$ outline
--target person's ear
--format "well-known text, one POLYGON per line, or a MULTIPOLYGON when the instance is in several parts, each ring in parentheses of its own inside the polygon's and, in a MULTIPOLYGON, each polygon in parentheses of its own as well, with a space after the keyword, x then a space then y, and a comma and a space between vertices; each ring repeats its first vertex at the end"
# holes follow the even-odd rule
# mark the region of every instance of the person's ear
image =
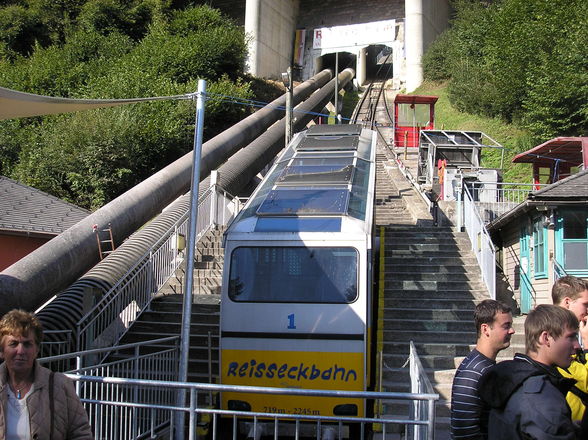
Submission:
POLYGON ((570 305, 572 301, 573 300, 569 297, 565 297, 563 301, 562 302, 562 306, 567 309, 569 309, 570 305))
POLYGON ((489 334, 489 324, 485 323, 481 324, 481 334, 485 336, 488 336, 489 334))
POLYGON ((550 338, 551 338, 548 332, 547 331, 543 331, 540 336, 539 339, 540 346, 541 345, 545 345, 543 346, 549 347, 550 345, 550 338))

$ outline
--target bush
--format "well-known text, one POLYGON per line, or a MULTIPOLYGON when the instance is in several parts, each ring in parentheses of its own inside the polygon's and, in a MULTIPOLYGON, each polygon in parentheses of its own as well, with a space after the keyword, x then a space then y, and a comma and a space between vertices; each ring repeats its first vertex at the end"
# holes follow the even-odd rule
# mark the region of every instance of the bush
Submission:
POLYGON ((588 25, 584 0, 497 0, 486 5, 476 0, 455 0, 456 13, 452 27, 434 44, 424 58, 426 78, 438 80, 450 77, 449 94, 452 103, 459 109, 508 121, 522 121, 538 140, 559 135, 580 135, 586 133, 588 125, 587 96, 588 72, 585 52, 588 43, 585 30, 588 25))
POLYGON ((450 60, 451 39, 451 35, 450 31, 445 31, 432 43, 424 55, 422 61, 425 79, 431 81, 443 81, 449 79, 451 75, 449 64, 450 60))
MULTIPOLYGON (((137 29, 147 29, 145 36, 137 42, 130 33, 121 33, 119 27, 132 17, 145 17, 130 12, 114 0, 92 0, 81 7, 79 28, 68 32, 63 44, 43 48, 37 42, 30 57, 16 55, 14 61, 0 60, 0 84, 9 88, 46 95, 85 98, 125 98, 182 95, 196 91, 197 78, 208 79, 208 92, 212 98, 207 102, 205 120, 205 137, 209 138, 241 119, 251 110, 245 106, 225 103, 226 97, 251 98, 249 83, 240 78, 246 49, 242 29, 213 9, 206 7, 192 8, 175 12, 167 22, 164 15, 151 11, 148 26, 137 21, 137 29)), ((77 113, 0 122, 0 148, 2 172, 25 183, 87 208, 98 208, 193 148, 195 106, 191 99, 132 104, 116 108, 86 111, 77 113)), ((148 2, 134 2, 132 8, 147 7, 148 2)))

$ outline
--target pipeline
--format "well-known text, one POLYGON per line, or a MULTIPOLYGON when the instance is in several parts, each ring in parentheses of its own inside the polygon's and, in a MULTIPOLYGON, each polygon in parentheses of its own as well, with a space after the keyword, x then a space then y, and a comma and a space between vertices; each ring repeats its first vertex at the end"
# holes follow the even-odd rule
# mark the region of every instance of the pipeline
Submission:
MULTIPOLYGON (((13 308, 36 309, 55 294, 75 281, 99 261, 99 254, 92 226, 111 224, 115 243, 119 244, 183 193, 189 190, 191 181, 192 151, 126 192, 50 241, 0 273, 0 316, 13 308)), ((216 136, 203 145, 201 163, 201 178, 205 177, 242 147, 253 140, 269 126, 283 116, 284 111, 277 111, 276 107, 285 105, 285 94, 265 107, 216 136)), ((317 89, 323 86, 332 76, 331 70, 324 70, 294 89, 293 103, 299 103, 317 89)))
MULTIPOLYGON (((75 329, 78 321, 122 276, 142 261, 148 251, 189 209, 190 197, 189 193, 180 197, 165 211, 144 228, 134 234, 109 256, 98 264, 37 314, 46 330, 60 330, 75 329)), ((271 161, 284 146, 285 128, 285 118, 275 124, 262 135, 234 155, 218 169, 218 184, 228 192, 237 193, 260 171, 271 161)), ((323 108, 333 95, 335 83, 334 79, 296 108, 296 114, 301 114, 294 123, 295 130, 303 129, 313 117, 308 113, 323 108)), ((342 87, 354 77, 353 69, 347 69, 339 74, 339 81, 342 87)), ((199 197, 210 187, 208 176, 199 186, 199 197)))

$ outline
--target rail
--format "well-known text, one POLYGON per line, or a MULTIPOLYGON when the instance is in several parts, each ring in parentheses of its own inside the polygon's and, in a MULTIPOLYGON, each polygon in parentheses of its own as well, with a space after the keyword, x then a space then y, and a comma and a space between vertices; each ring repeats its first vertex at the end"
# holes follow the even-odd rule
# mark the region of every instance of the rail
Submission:
POLYGON ((397 165, 399 170, 409 182, 413 188, 427 206, 430 213, 435 205, 433 203, 430 199, 423 191, 420 184, 417 181, 411 172, 409 168, 405 166, 404 162, 401 160, 400 156, 392 146, 390 150, 394 156, 394 159, 397 165))
MULTIPOLYGON (((344 424, 359 424, 359 439, 367 438, 366 428, 367 424, 381 424, 384 438, 390 425, 419 426, 427 430, 427 438, 434 439, 434 434, 430 427, 430 420, 434 420, 434 414, 429 414, 429 420, 397 417, 388 418, 368 417, 352 417, 250 412, 216 409, 199 401, 199 395, 223 392, 231 392, 312 397, 351 398, 411 401, 424 401, 428 409, 434 412, 434 402, 440 397, 436 394, 421 393, 372 392, 294 389, 194 383, 85 375, 68 375, 74 380, 79 382, 80 397, 88 410, 95 437, 107 440, 120 438, 133 439, 141 437, 170 439, 173 431, 173 413, 180 411, 189 414, 189 439, 195 439, 198 428, 206 424, 216 433, 218 429, 233 422, 228 434, 233 439, 238 438, 236 419, 248 419, 247 429, 253 439, 264 435, 273 435, 275 440, 286 433, 297 438, 310 429, 314 438, 328 438, 324 431, 330 430, 331 438, 342 438, 345 429, 344 424), (181 407, 172 399, 167 400, 166 392, 173 397, 178 390, 186 390, 189 400, 181 407)), ((425 437, 412 437, 416 440, 425 437)))
MULTIPOLYGON (((286 388, 273 388, 178 382, 179 337, 175 336, 131 344, 89 350, 38 359, 40 364, 53 368, 69 364, 68 368, 57 370, 64 372, 76 382, 76 388, 88 412, 94 436, 101 439, 172 438, 174 413, 181 411, 190 414, 190 439, 195 438, 197 428, 208 425, 216 432, 228 419, 247 418, 251 433, 277 436, 285 431, 298 435, 310 428, 318 439, 329 428, 331 437, 342 436, 344 423, 359 424, 359 437, 364 438, 367 424, 381 425, 384 438, 390 425, 404 425, 411 440, 434 440, 435 402, 440 397, 433 390, 412 342, 409 355, 411 383, 411 393, 316 390, 306 390, 286 388), (224 391, 264 394, 301 395, 346 398, 363 398, 373 401, 408 401, 412 409, 406 418, 400 415, 391 418, 375 417, 344 417, 244 412, 214 409, 210 397, 224 391), (178 390, 186 390, 190 398, 186 405, 178 407, 176 398, 178 390), (110 354, 109 362, 99 361, 106 352, 110 354)), ((232 438, 237 439, 237 432, 233 430, 232 438)))
POLYGON ((475 182, 466 184, 470 191, 471 198, 475 206, 480 217, 486 224, 494 220, 522 203, 527 199, 530 192, 539 189, 542 185, 535 184, 531 184, 499 182, 475 182))
POLYGON ((492 299, 496 299, 496 272, 495 249, 488 232, 478 210, 469 188, 465 184, 463 187, 463 216, 465 228, 470 240, 472 249, 474 252, 482 274, 482 278, 492 299))
MULTIPOLYGON (((412 424, 407 426, 407 438, 415 440, 433 439, 435 420, 435 400, 411 400, 411 417, 415 420, 426 420, 428 425, 422 425, 412 424)), ((423 367, 414 345, 413 341, 410 341, 410 348, 409 363, 411 383, 411 393, 418 394, 426 394, 428 395, 435 394, 433 387, 423 367)))
POLYGON ((554 258, 552 261, 553 261, 553 267, 554 281, 556 281, 561 278, 562 278, 569 275, 568 274, 561 264, 554 258))
MULTIPOLYGON (((146 310, 158 291, 176 271, 184 261, 185 255, 182 243, 187 235, 188 213, 186 213, 176 223, 152 248, 139 259, 135 266, 130 269, 77 324, 77 352, 99 347, 115 345, 141 313, 146 310)), ((236 214, 240 208, 238 200, 214 184, 199 198, 199 212, 197 230, 197 241, 215 225, 226 225, 236 214)))

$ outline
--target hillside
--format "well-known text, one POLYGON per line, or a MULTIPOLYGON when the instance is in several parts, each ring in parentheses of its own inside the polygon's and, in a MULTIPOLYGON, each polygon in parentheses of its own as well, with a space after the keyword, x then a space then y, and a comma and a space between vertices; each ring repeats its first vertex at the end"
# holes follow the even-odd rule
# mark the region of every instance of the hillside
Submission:
MULTIPOLYGON (((535 146, 529 132, 512 123, 508 123, 498 118, 491 118, 460 111, 451 104, 448 95, 448 82, 426 82, 416 90, 414 94, 434 95, 439 97, 435 107, 435 118, 436 127, 440 129, 482 131, 505 147, 503 182, 530 183, 532 177, 530 165, 525 164, 513 164, 511 161, 514 156, 535 146)), ((482 166, 492 168, 500 168, 500 153, 496 151, 483 151, 482 166)))

